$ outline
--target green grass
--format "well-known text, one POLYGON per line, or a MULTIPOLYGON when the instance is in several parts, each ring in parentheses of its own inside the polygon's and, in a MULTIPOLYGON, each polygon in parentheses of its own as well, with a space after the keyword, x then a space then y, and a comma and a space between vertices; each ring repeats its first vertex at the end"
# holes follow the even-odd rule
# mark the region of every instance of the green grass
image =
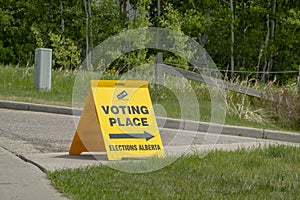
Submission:
POLYGON ((65 71, 52 70, 52 74, 51 87, 51 91, 46 91, 34 89, 34 71, 33 67, 25 68, 18 68, 10 66, 0 66, 0 99, 4 100, 19 101, 36 103, 67 106, 72 106, 72 92, 75 78, 75 74, 65 71))
MULTIPOLYGON (((72 107, 72 95, 74 83, 76 76, 76 72, 56 70, 52 70, 52 88, 50 91, 46 91, 34 89, 34 71, 33 67, 25 68, 20 68, 12 66, 6 66, 0 65, 0 100, 7 100, 45 104, 67 106, 72 107)), ((189 103, 183 110, 184 114, 181 112, 181 108, 178 101, 173 93, 167 89, 150 88, 150 92, 153 104, 159 103, 161 107, 156 109, 155 111, 158 116, 164 116, 172 118, 180 118, 184 115, 184 119, 197 120, 209 122, 211 121, 211 103, 210 94, 207 87, 203 84, 192 82, 192 85, 197 97, 198 102, 189 102, 188 98, 184 101, 189 103), (199 102, 200 118, 195 118, 193 105, 199 102)), ((286 126, 277 122, 271 120, 267 123, 263 123, 242 119, 235 115, 227 112, 225 124, 229 125, 246 126, 250 127, 268 129, 299 132, 299 128, 286 126)), ((238 103, 239 99, 235 97, 235 101, 238 103)))
MULTIPOLYGON (((208 153, 204 158, 200 158, 197 154, 191 155, 183 156, 172 164, 160 170, 148 173, 133 174, 115 170, 106 166, 89 167, 79 169, 58 171, 47 174, 54 186, 60 191, 72 199, 182 199, 286 199, 298 199, 300 192, 300 148, 284 146, 270 146, 265 149, 261 148, 250 150, 243 149, 232 152, 216 151, 208 153)), ((138 165, 151 166, 153 161, 152 159, 139 163, 134 163, 135 167, 138 165)))

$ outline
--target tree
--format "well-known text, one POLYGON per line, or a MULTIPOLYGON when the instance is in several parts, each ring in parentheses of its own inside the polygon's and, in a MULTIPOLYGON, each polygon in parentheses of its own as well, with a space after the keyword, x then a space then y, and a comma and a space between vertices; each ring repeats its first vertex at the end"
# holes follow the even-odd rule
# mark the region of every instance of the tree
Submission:
MULTIPOLYGON (((0 0, 0 24, 1 28, 0 37, 0 63, 9 64, 18 64, 22 66, 28 66, 32 64, 34 59, 34 50, 38 47, 53 47, 53 41, 48 34, 51 33, 60 36, 65 45, 67 40, 71 46, 75 45, 79 51, 81 61, 85 58, 95 45, 100 43, 111 36, 127 29, 141 27, 160 26, 178 30, 198 41, 208 52, 220 69, 225 70, 264 71, 264 75, 257 77, 266 80, 273 77, 268 72, 273 71, 298 70, 300 50, 299 29, 300 2, 296 0, 210 0, 203 0, 199 1, 193 0, 184 1, 170 0, 144 0, 85 0, 81 1, 75 0, 66 1, 58 0, 49 1, 41 0, 20 0, 16 1, 10 0, 0 0)), ((187 65, 185 61, 170 54, 164 54, 178 64, 187 65)), ((155 53, 154 49, 148 51, 139 57, 149 58, 155 53)), ((277 78, 283 81, 296 75, 294 74, 284 74, 277 78)), ((137 52, 128 55, 133 56, 130 63, 137 57, 137 52)), ((123 68, 124 60, 116 66, 123 68)), ((57 64, 55 67, 62 67, 57 64)))

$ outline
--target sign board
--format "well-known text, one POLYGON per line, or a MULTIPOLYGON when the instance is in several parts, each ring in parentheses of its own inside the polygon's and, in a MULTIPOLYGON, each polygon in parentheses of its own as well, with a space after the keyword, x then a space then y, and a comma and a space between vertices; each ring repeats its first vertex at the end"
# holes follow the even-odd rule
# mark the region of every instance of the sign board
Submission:
POLYGON ((119 160, 123 158, 141 158, 155 156, 164 156, 164 151, 149 93, 147 81, 111 80, 101 80, 97 81, 91 81, 91 87, 71 146, 69 154, 79 154, 88 151, 106 151, 109 160, 119 160))

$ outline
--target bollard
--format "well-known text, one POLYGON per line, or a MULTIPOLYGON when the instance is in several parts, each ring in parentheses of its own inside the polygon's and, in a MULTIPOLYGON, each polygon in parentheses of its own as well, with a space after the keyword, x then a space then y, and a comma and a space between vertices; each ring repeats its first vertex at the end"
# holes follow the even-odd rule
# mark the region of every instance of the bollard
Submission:
POLYGON ((35 55, 34 74, 34 88, 39 89, 46 90, 50 90, 51 88, 51 79, 52 59, 52 49, 44 48, 39 48, 35 50, 35 55))

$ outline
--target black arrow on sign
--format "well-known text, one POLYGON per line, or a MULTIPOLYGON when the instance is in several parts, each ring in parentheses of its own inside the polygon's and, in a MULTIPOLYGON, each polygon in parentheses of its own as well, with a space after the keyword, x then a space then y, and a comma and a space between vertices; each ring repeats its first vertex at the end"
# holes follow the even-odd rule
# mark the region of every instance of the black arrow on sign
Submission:
POLYGON ((147 141, 153 138, 155 136, 145 131, 143 132, 145 133, 133 133, 117 134, 109 134, 110 139, 146 139, 146 141, 147 141))

